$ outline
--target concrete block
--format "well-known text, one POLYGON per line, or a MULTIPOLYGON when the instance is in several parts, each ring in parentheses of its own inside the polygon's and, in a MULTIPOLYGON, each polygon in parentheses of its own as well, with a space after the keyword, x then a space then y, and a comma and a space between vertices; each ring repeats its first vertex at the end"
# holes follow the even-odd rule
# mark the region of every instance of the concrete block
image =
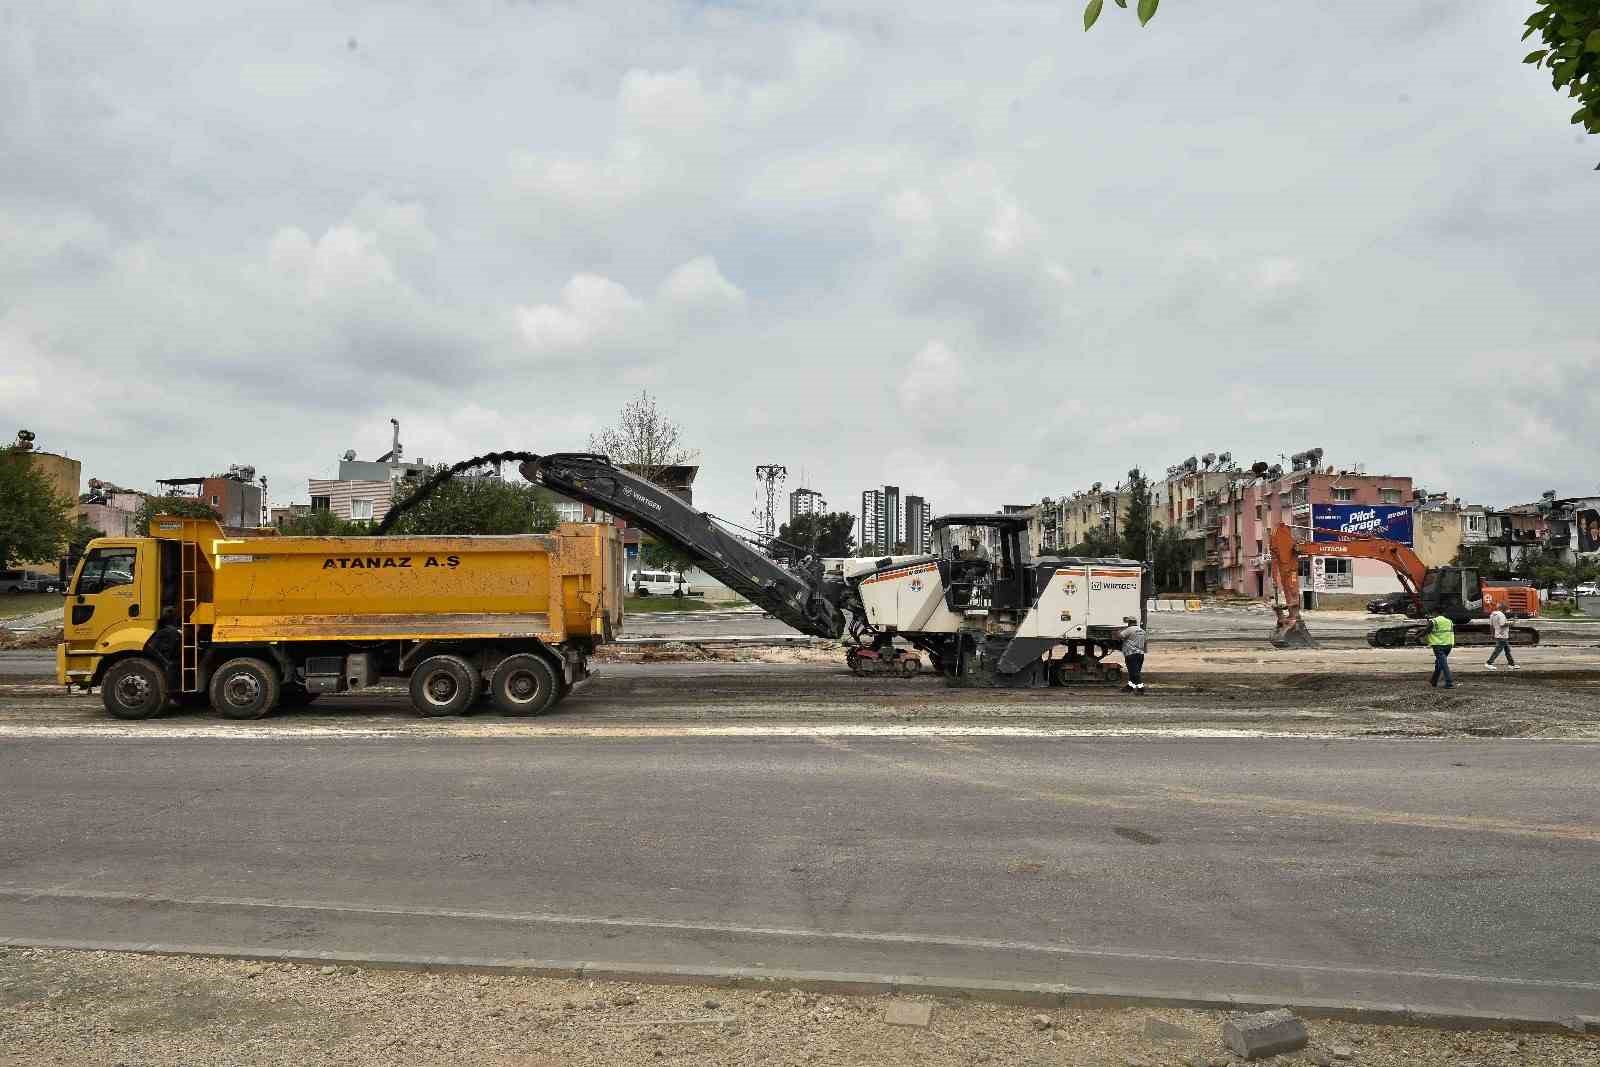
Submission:
POLYGON ((930 1003, 902 1000, 889 1001, 885 1011, 884 1022, 889 1025, 925 1028, 930 1024, 932 1007, 930 1003))
POLYGON ((1309 1043, 1309 1034, 1303 1021, 1285 1008, 1271 1011, 1231 1016, 1222 1026, 1222 1040, 1232 1052, 1248 1060, 1256 1059, 1301 1049, 1309 1043))

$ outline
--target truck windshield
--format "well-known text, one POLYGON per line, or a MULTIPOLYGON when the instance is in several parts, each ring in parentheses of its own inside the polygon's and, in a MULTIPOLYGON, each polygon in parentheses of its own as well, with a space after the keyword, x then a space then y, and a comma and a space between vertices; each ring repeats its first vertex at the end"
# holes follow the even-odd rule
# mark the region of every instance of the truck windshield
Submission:
POLYGON ((79 595, 95 594, 117 586, 130 584, 134 581, 136 549, 132 547, 106 547, 94 549, 86 556, 74 590, 79 595))

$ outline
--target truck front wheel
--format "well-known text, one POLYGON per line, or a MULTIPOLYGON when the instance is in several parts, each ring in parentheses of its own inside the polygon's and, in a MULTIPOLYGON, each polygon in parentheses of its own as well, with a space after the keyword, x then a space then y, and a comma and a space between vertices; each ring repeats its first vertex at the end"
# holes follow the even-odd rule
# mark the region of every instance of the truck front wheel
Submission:
POLYGON ((491 697, 496 708, 504 714, 517 716, 538 715, 549 709, 560 696, 560 684, 554 669, 548 661, 536 654, 525 653, 509 656, 496 667, 491 680, 491 697))
POLYGON ((212 675, 209 689, 212 706, 224 717, 237 720, 259 719, 269 714, 279 703, 281 687, 277 669, 258 658, 240 657, 227 662, 212 675))
POLYGON ((418 665, 412 673, 409 687, 412 704, 418 714, 425 717, 437 717, 465 714, 479 695, 479 679, 477 674, 465 660, 456 655, 437 655, 428 658, 418 665))
POLYGON ((118 661, 107 669, 101 681, 103 702, 108 712, 116 718, 127 720, 147 719, 161 712, 168 700, 168 688, 164 672, 156 663, 143 657, 136 656, 118 661))

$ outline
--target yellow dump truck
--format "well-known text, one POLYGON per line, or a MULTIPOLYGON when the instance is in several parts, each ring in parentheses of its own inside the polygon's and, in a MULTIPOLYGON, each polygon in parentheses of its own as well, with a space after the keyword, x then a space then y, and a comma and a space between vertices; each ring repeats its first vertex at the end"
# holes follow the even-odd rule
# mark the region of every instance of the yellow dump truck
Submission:
POLYGON ((550 534, 513 536, 229 537, 210 519, 160 517, 152 520, 148 537, 102 538, 91 542, 66 594, 63 642, 57 648, 57 677, 64 686, 100 687, 107 711, 121 719, 142 719, 158 714, 170 703, 209 704, 229 719, 258 719, 280 706, 304 705, 322 694, 364 689, 386 678, 408 678, 412 706, 425 717, 465 713, 484 695, 504 714, 537 714, 551 707, 587 676, 590 653, 621 631, 624 551, 616 529, 596 524, 563 524, 550 534))

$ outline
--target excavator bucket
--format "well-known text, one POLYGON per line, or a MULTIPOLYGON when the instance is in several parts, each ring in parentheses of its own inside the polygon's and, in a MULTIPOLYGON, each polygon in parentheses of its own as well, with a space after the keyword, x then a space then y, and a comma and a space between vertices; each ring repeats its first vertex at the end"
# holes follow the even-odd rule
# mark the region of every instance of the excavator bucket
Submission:
POLYGON ((1298 613, 1291 613, 1279 607, 1277 624, 1271 638, 1272 645, 1278 649, 1301 648, 1312 648, 1316 646, 1303 620, 1298 613))

